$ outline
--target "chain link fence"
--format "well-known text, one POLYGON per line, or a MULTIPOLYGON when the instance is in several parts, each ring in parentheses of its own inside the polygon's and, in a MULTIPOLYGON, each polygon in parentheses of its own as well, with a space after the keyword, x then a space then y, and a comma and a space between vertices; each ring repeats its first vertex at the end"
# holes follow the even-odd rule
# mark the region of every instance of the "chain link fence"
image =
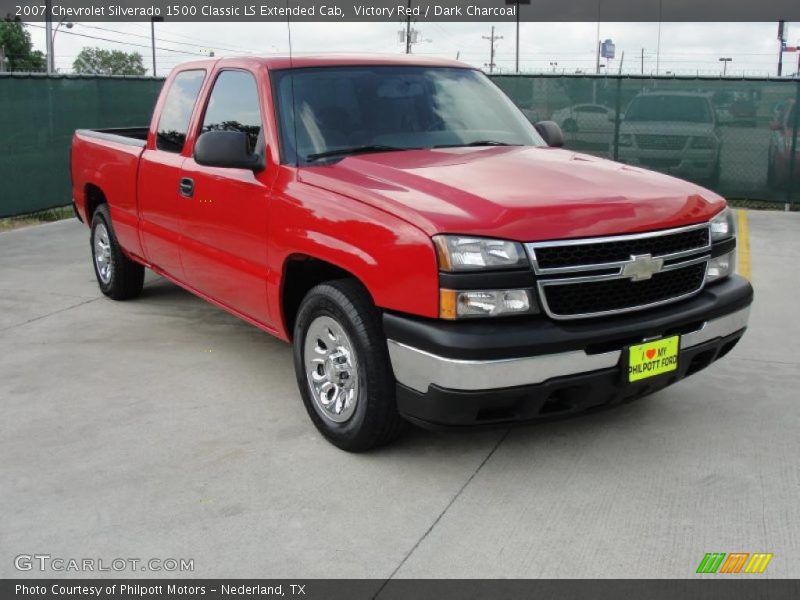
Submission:
MULTIPOLYGON (((575 76, 542 74, 492 77, 532 121, 555 120, 565 131, 566 147, 696 181, 728 197, 773 201, 777 203, 800 202, 800 168, 797 109, 800 104, 800 80, 697 78, 633 76, 575 76)), ((0 156, 0 217, 19 215, 70 203, 69 162, 70 140, 74 129, 147 125, 163 79, 25 74, 0 74, 0 156)))
POLYGON ((696 182, 731 198, 763 200, 785 203, 800 202, 800 158, 798 154, 798 111, 794 108, 800 105, 800 79, 748 79, 685 77, 543 75, 495 76, 494 80, 522 110, 531 121, 552 120, 559 124, 564 132, 567 148, 658 171, 696 182))

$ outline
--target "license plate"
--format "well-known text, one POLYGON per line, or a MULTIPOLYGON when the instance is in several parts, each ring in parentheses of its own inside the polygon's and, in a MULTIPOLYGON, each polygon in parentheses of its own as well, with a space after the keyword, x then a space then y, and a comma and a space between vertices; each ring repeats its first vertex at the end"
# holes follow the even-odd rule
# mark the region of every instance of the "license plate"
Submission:
POLYGON ((678 365, 679 335, 652 341, 642 344, 629 347, 628 352, 628 382, 634 382, 671 372, 676 370, 678 365))

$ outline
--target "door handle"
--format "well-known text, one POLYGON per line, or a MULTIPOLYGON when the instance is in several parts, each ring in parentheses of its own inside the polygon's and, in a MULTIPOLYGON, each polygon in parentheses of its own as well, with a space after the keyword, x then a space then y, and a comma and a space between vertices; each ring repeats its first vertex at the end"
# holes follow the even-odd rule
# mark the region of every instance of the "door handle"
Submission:
POLYGON ((194 183, 193 179, 186 177, 181 178, 179 186, 179 193, 183 196, 187 198, 192 198, 194 190, 194 183))

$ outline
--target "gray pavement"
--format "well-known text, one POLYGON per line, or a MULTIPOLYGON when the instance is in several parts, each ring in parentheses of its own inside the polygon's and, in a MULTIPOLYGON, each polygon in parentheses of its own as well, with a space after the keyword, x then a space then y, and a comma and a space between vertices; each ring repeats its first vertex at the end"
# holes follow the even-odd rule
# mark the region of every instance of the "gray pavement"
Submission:
MULTIPOLYGON (((88 231, 74 220, 0 234, 0 577, 42 577, 42 572, 17 572, 13 557, 24 553, 66 558, 192 558, 196 577, 692 577, 705 552, 773 552, 766 577, 800 577, 800 336, 796 294, 800 279, 800 214, 749 213, 756 300, 749 333, 732 354, 700 374, 644 400, 609 411, 561 422, 503 430, 444 434, 414 430, 394 446, 366 455, 348 455, 325 442, 310 424, 296 390, 289 347, 159 278, 149 276, 143 296, 135 301, 116 303, 99 295, 89 260, 88 231)), ((116 575, 165 576, 171 573, 122 573, 116 575)))

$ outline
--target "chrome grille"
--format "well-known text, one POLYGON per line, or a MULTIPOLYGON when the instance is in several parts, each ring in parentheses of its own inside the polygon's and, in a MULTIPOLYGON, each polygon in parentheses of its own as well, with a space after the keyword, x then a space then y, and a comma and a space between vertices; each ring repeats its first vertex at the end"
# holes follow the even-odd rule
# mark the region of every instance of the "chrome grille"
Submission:
POLYGON ((637 146, 642 149, 657 150, 681 150, 685 147, 688 140, 688 136, 667 135, 637 134, 636 139, 637 146))
POLYGON ((598 238, 526 244, 527 249, 536 275, 540 301, 544 311, 554 319, 576 319, 635 311, 677 301, 692 296, 702 290, 705 281, 707 262, 712 248, 708 223, 682 228, 639 234, 598 238))

